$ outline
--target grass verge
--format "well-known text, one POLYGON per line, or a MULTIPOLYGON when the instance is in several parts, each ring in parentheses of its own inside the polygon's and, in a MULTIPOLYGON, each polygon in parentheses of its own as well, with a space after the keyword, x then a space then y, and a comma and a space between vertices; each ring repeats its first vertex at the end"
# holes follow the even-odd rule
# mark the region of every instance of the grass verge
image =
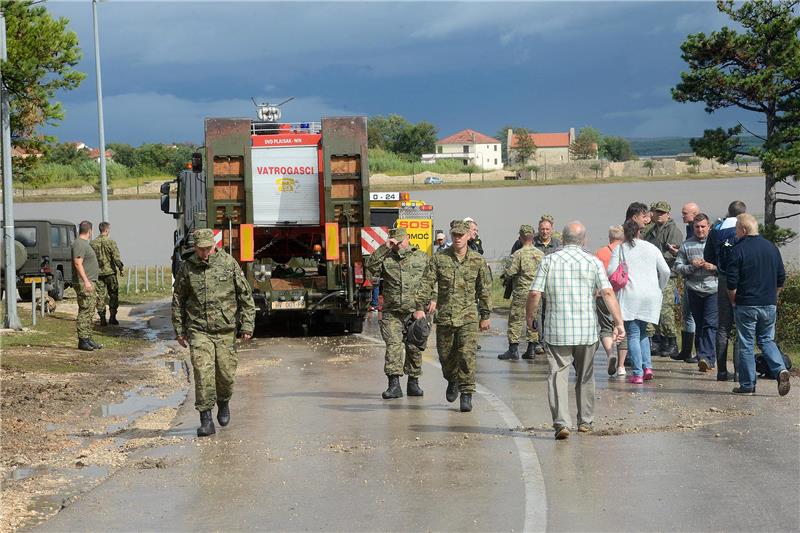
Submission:
MULTIPOLYGON (((9 370, 24 371, 40 371, 54 373, 88 372, 99 363, 91 357, 79 357, 76 351, 74 357, 47 357, 50 351, 60 352, 65 348, 74 349, 77 342, 74 317, 63 313, 55 313, 42 318, 37 316, 37 324, 33 326, 29 315, 20 317, 23 327, 32 329, 26 331, 4 334, 2 338, 3 353, 2 368, 9 370), (43 348, 37 356, 32 356, 29 350, 20 353, 13 348, 43 348)), ((94 328, 93 339, 104 346, 104 350, 116 350, 121 353, 129 353, 143 346, 145 342, 138 331, 117 327, 104 329, 94 328)))
POLYGON ((614 177, 595 179, 579 179, 573 178, 532 181, 528 180, 502 180, 480 181, 473 178, 473 182, 447 182, 437 185, 428 185, 421 183, 410 184, 404 181, 393 184, 374 184, 370 186, 370 190, 376 192, 397 190, 399 186, 404 190, 468 189, 515 187, 529 187, 578 184, 582 185, 606 183, 627 183, 673 181, 721 179, 744 177, 754 177, 754 175, 743 176, 727 174, 677 174, 679 175, 658 176, 614 177))

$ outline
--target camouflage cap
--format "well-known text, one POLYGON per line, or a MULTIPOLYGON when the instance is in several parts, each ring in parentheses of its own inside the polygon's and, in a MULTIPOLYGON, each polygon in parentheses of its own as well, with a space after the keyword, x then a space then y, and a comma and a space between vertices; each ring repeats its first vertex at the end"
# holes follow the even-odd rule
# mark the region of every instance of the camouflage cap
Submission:
POLYGON ((194 245, 201 248, 210 247, 214 245, 214 235, 213 230, 209 229, 199 229, 194 231, 192 235, 194 241, 194 245))
POLYGON ((519 231, 519 235, 523 237, 532 237, 534 234, 533 226, 525 224, 520 226, 519 231))
POLYGON ((451 226, 451 233, 453 234, 464 235, 470 233, 470 227, 468 222, 459 221, 451 226))
POLYGON ((551 225, 554 224, 554 218, 552 215, 548 214, 543 214, 545 215, 542 215, 539 222, 541 223, 541 222, 545 221, 550 222, 551 225))
POLYGON ((462 221, 458 219, 454 219, 450 221, 450 228, 451 228, 456 224, 461 222, 462 221))
POLYGON ((405 228, 399 227, 389 229, 389 237, 398 241, 403 240, 407 236, 407 232, 405 228))
POLYGON ((650 207, 650 211, 658 211, 667 213, 671 212, 671 207, 669 203, 665 201, 658 201, 652 203, 650 207))

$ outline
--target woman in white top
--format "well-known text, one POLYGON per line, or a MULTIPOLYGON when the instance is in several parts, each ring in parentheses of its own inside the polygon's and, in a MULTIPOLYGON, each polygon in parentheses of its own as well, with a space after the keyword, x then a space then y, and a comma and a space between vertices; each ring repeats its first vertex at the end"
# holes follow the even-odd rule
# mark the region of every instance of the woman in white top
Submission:
POLYGON ((670 270, 657 247, 639 238, 641 228, 634 220, 627 220, 623 226, 625 238, 622 244, 616 247, 612 254, 608 269, 609 276, 617 269, 621 261, 627 263, 628 273, 628 282, 617 294, 628 341, 628 347, 633 367, 632 374, 628 379, 628 383, 641 384, 645 380, 653 379, 652 364, 649 339, 646 332, 647 323, 658 324, 662 301, 662 291, 669 279, 670 270))

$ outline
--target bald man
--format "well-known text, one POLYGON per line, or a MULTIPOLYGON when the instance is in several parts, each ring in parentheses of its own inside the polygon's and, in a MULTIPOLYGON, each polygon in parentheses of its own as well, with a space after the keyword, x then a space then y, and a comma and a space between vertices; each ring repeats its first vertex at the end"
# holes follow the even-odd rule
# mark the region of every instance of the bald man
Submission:
MULTIPOLYGON (((681 297, 683 324, 682 322, 681 345, 680 353, 669 356, 674 360, 680 360, 690 363, 697 363, 698 361, 692 354, 692 350, 695 345, 695 324, 689 304, 688 288, 685 285, 681 297)), ((694 237, 693 224, 694 218, 700 211, 699 206, 693 202, 688 202, 681 208, 682 219, 686 226, 686 240, 694 237)))

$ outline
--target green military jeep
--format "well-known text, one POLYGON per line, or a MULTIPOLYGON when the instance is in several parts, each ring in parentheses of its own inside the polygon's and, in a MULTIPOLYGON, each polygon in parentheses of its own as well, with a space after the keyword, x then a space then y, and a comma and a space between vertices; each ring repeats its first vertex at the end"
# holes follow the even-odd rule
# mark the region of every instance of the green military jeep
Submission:
POLYGON ((15 220, 15 239, 25 247, 27 258, 22 265, 17 264, 17 286, 21 298, 28 301, 31 297, 31 280, 35 278, 45 278, 49 295, 57 301, 63 298, 65 288, 71 286, 73 271, 71 252, 71 247, 77 236, 75 223, 54 219, 40 219, 38 220, 15 220))

